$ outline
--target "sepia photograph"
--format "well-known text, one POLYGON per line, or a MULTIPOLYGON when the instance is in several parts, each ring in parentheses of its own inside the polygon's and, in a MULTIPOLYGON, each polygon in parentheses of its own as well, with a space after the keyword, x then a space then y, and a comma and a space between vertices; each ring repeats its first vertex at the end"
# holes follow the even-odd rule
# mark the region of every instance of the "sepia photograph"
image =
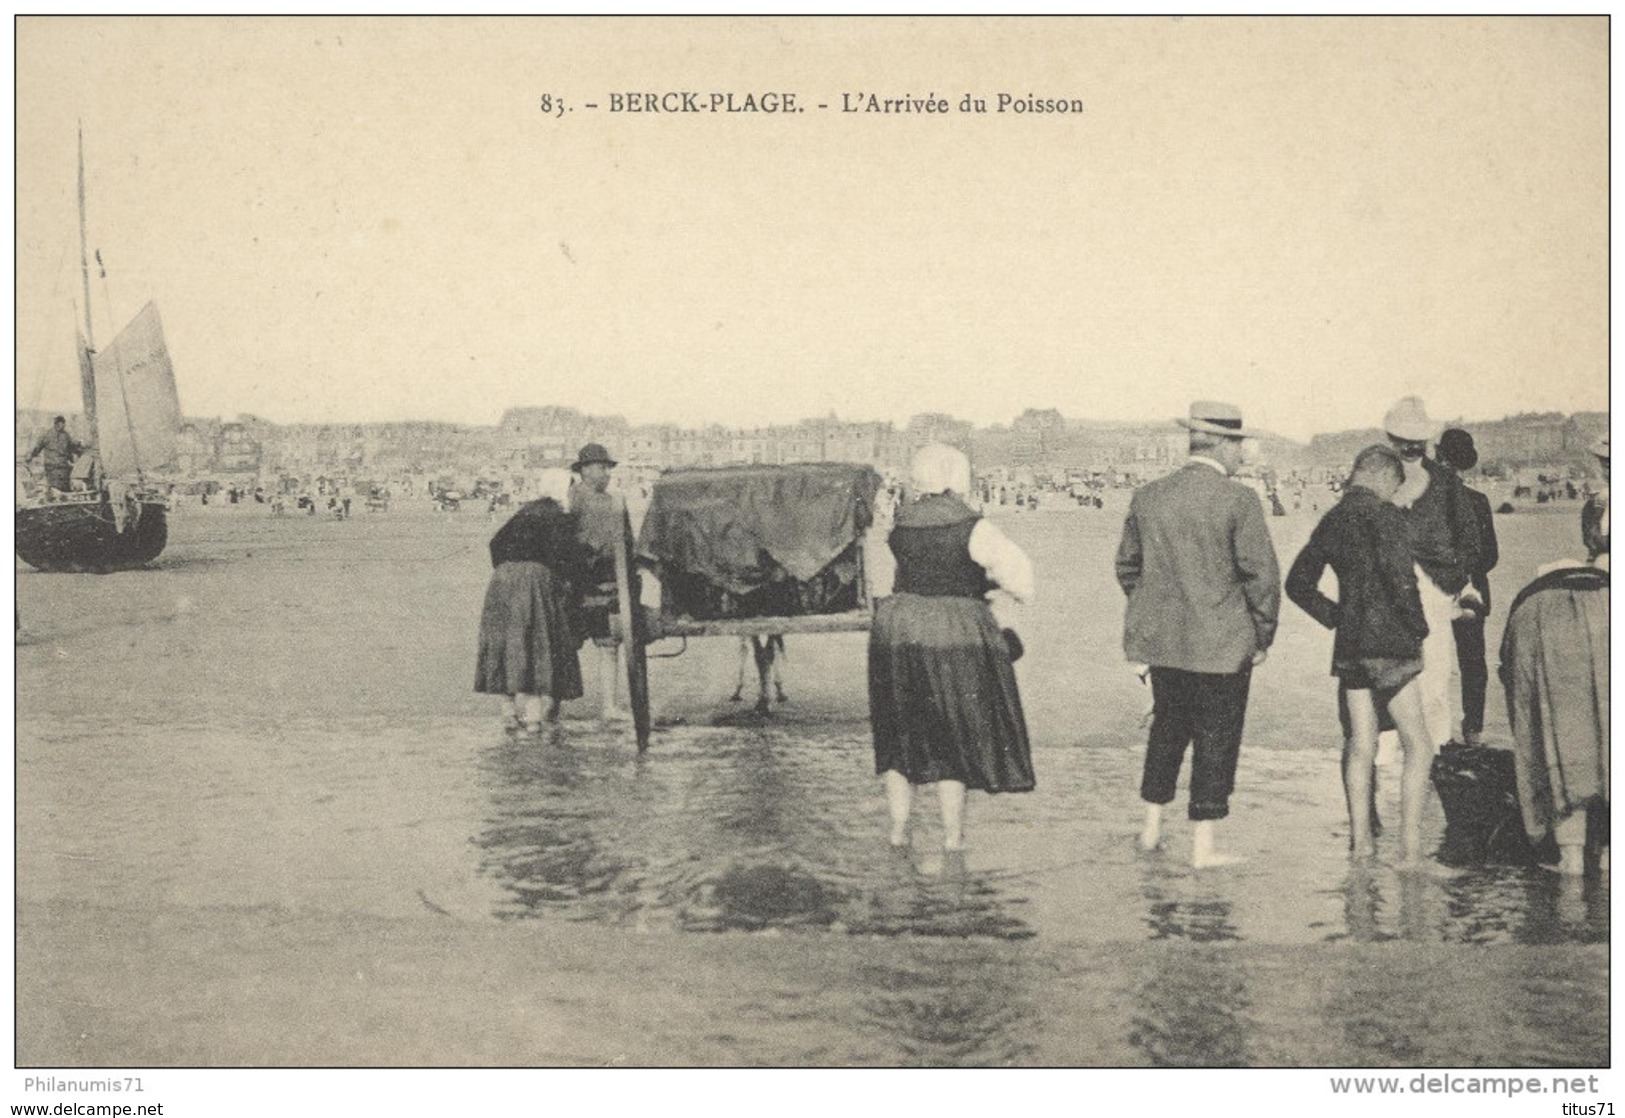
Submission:
MULTIPOLYGON (((561 1082, 561 1069, 826 1069, 810 1090, 870 1092, 833 1069, 1075 1069, 1056 1085, 1127 1105, 1232 1091, 1320 1107, 1476 1114, 1514 1098, 1551 1113, 1611 1115, 1609 781, 1610 17, 19 16, 14 19, 14 980, 12 1113, 436 1112, 561 1082)), ((887 1077, 896 1089, 1009 1103, 1007 1082, 887 1077)), ((614 1070, 581 1093, 692 1088, 614 1070)), ((732 1071, 706 1077, 724 1111, 754 1089, 732 1071)))

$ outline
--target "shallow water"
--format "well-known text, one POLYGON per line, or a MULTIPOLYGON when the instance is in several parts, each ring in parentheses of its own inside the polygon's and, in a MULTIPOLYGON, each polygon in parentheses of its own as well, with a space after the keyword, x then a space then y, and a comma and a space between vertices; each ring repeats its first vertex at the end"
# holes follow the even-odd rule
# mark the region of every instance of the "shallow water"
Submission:
MULTIPOLYGON (((597 726, 591 693, 541 738, 502 733, 491 699, 469 693, 488 525, 483 518, 401 514, 342 523, 258 518, 248 508, 182 517, 160 568, 99 578, 19 572, 17 890, 24 901, 70 899, 114 905, 256 906, 473 922, 579 921, 642 933, 782 935, 787 953, 814 936, 905 945, 863 952, 836 990, 803 991, 757 1010, 768 1019, 806 1024, 773 1062, 1002 1063, 1605 1063, 1608 880, 1566 881, 1540 870, 1494 866, 1442 881, 1347 864, 1327 636, 1288 604, 1276 649, 1258 677, 1225 844, 1248 862, 1199 875, 1180 862, 1189 824, 1172 817, 1169 854, 1145 856, 1134 845, 1145 694, 1116 651, 1122 609, 1108 563, 1120 514, 1077 512, 1010 517, 1005 526, 1035 557, 1041 603, 1012 613, 1029 650, 1018 671, 1034 740, 1038 790, 1026 796, 971 796, 968 856, 945 857, 929 793, 917 802, 912 850, 889 851, 863 707, 863 636, 791 637, 785 684, 792 698, 767 721, 718 726, 737 667, 732 641, 700 641, 651 669, 661 728, 642 759, 624 729, 597 726), (845 1035, 884 1037, 874 1049, 835 1042, 845 1035), (1374 1013, 1368 995, 1405 1008, 1374 1013)), ((1554 546, 1552 516, 1503 517, 1499 603, 1554 546)), ((1284 565, 1313 524, 1308 514, 1273 522, 1284 565)), ((1383 816, 1397 821, 1397 771, 1383 772, 1383 816)), ((1492 689, 1489 735, 1505 740, 1505 716, 1492 689)))

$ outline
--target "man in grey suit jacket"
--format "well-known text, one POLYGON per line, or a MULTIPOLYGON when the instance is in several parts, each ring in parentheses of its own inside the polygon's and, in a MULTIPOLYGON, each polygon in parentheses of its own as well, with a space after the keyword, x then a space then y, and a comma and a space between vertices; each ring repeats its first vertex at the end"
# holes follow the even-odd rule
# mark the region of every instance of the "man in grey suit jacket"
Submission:
POLYGON ((1279 567, 1257 494, 1231 477, 1242 462, 1242 440, 1254 434, 1242 427, 1240 410, 1227 404, 1199 400, 1180 423, 1189 430, 1190 459, 1184 467, 1135 491, 1116 558, 1116 576, 1127 596, 1124 647, 1129 660, 1149 665, 1154 707, 1141 789, 1147 808, 1141 843, 1147 850, 1160 847, 1163 804, 1171 803, 1187 744, 1192 747, 1189 817, 1193 820, 1193 864, 1202 868, 1241 860, 1215 850, 1214 823, 1228 814, 1253 667, 1263 662, 1276 630, 1281 588, 1279 567))

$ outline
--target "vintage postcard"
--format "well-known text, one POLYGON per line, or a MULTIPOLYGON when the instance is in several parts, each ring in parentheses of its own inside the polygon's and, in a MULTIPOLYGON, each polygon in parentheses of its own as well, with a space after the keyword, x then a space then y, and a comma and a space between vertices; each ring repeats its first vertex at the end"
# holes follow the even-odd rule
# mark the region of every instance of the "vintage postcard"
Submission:
POLYGON ((1486 1093, 1601 1106, 1611 1061, 1608 856, 1609 18, 33 17, 15 20, 15 1065, 11 1104, 223 1108, 251 1096, 328 1114, 385 1094, 395 1113, 430 1113, 508 1088, 488 1078, 379 1076, 316 1092, 312 1068, 1071 1067, 1108 1091, 1214 1091, 1155 1068, 1246 1068, 1248 1090, 1464 1110, 1486 1093))

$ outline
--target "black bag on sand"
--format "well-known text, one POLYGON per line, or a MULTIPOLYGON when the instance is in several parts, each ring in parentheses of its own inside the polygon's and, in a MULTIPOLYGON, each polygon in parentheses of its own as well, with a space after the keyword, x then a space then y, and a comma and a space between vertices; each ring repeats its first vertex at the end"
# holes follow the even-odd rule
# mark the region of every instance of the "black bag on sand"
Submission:
POLYGON ((1456 866, 1489 864, 1530 865, 1556 858, 1544 858, 1526 834, 1518 801, 1515 765, 1511 751, 1484 747, 1452 744, 1441 749, 1431 765, 1431 779, 1444 808, 1446 827, 1438 858, 1444 864, 1456 866))

